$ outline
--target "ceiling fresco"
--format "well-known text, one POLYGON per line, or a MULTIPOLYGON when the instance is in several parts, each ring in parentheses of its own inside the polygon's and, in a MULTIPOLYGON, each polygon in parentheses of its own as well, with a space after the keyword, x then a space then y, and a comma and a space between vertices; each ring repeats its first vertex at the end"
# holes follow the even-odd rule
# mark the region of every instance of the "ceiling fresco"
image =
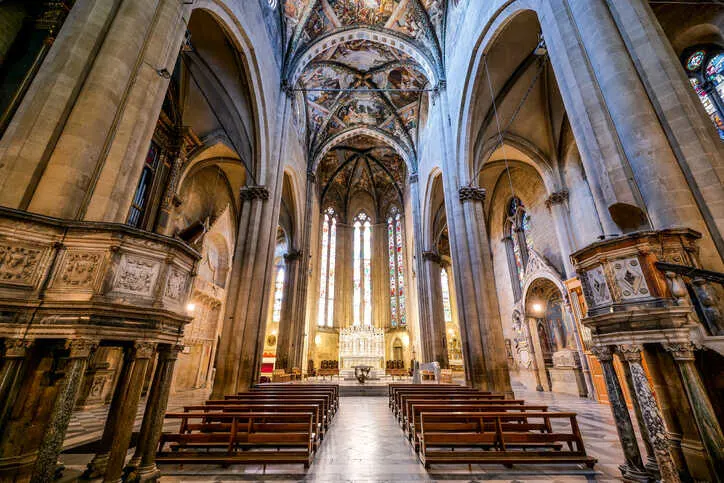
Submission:
POLYGON ((422 101, 442 78, 440 31, 445 17, 445 0, 287 0, 282 4, 287 36, 286 75, 291 89, 301 94, 305 104, 305 120, 296 124, 305 126, 309 163, 319 162, 318 174, 326 197, 337 202, 345 201, 357 189, 370 193, 380 203, 389 202, 389 193, 395 194, 404 187, 404 176, 393 182, 391 178, 407 172, 403 156, 414 169, 417 134, 422 101), (375 140, 368 136, 355 136, 350 139, 348 132, 376 132, 375 140), (324 172, 329 176, 339 170, 334 179, 322 181, 324 172), (347 156, 355 156, 355 162, 349 162, 347 156), (383 169, 384 163, 389 163, 389 169, 383 169), (396 154, 392 146, 402 151, 396 154))

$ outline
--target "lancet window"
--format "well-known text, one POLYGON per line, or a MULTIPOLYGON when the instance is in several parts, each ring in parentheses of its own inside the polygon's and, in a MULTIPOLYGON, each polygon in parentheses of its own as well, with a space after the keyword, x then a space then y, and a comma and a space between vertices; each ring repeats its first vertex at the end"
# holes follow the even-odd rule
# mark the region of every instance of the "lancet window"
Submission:
POLYGON ((275 322, 281 322, 281 315, 285 278, 285 268, 283 264, 277 267, 277 273, 275 281, 274 296, 273 302, 272 321, 275 322))
POLYGON ((356 216, 354 220, 353 249, 353 281, 354 285, 353 300, 353 324, 356 326, 372 326, 371 295, 371 219, 366 213, 362 212, 356 216))
POLYGON ((391 315, 391 327, 397 327, 406 326, 406 303, 405 282, 402 217, 397 208, 393 208, 387 220, 388 238, 388 259, 389 267, 391 315))
POLYGON ((159 166, 159 162, 161 155, 161 148, 153 141, 147 153, 141 177, 133 196, 132 203, 126 224, 136 227, 140 227, 144 221, 145 216, 148 206, 150 194, 153 186, 154 177, 159 166))
POLYGON ((318 326, 323 327, 334 327, 334 308, 336 245, 337 218, 334 209, 330 207, 323 213, 322 228, 322 236, 321 259, 320 282, 318 310, 318 326))
POLYGON ((518 197, 513 197, 508 205, 506 225, 506 231, 508 235, 508 241, 507 245, 510 271, 513 288, 516 300, 520 298, 522 291, 526 268, 528 263, 529 254, 532 249, 532 244, 530 234, 530 217, 525 209, 524 205, 518 197))
POLYGON ((444 320, 446 324, 452 322, 452 312, 450 294, 450 290, 449 279, 448 274, 446 268, 441 268, 441 283, 442 297, 444 316, 444 320))
POLYGON ((724 140, 724 50, 711 46, 701 46, 687 50, 682 60, 690 82, 705 110, 718 132, 720 139, 724 140))

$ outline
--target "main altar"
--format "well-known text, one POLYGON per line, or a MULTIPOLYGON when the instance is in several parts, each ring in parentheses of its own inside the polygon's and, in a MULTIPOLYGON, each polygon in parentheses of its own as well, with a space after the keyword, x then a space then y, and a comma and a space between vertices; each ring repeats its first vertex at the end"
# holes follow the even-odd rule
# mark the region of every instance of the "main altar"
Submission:
POLYGON ((373 368, 373 376, 378 375, 378 370, 384 376, 385 346, 384 330, 373 327, 368 327, 354 326, 346 328, 340 330, 339 337, 339 358, 341 373, 345 378, 348 376, 353 377, 355 367, 368 366, 373 368))

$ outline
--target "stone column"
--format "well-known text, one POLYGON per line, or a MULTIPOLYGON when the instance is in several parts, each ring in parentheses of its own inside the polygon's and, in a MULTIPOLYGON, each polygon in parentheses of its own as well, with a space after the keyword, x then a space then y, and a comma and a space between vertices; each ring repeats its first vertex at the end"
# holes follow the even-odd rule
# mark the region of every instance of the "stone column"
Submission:
POLYGON ((245 186, 240 193, 242 205, 226 308, 226 312, 219 350, 217 371, 212 396, 218 398, 247 389, 256 379, 256 362, 263 333, 266 316, 263 309, 268 301, 268 286, 265 282, 269 264, 270 238, 275 222, 270 212, 269 191, 265 186, 245 186))
POLYGON ((432 329, 432 317, 431 308, 432 300, 430 296, 429 277, 426 273, 426 263, 424 259, 424 246, 422 213, 418 175, 415 171, 409 177, 409 182, 413 219, 413 231, 415 236, 414 245, 414 254, 417 290, 418 312, 418 318, 420 333, 421 353, 418 357, 424 362, 434 361, 434 351, 432 347, 433 336, 432 329))
POLYGON ((642 345, 620 345, 618 348, 630 370, 635 397, 638 401, 643 421, 648 433, 661 476, 662 480, 668 482, 679 482, 680 478, 670 453, 668 437, 664 422, 642 365, 642 345))
POLYGON ((625 463, 619 467, 625 480, 643 482, 650 482, 650 477, 644 468, 633 425, 626 404, 625 398, 613 364, 613 354, 610 348, 598 346, 591 349, 592 354, 598 359, 602 367, 605 382, 610 404, 619 438, 624 453, 625 463))
POLYGON ((533 328, 537 329, 537 320, 533 316, 524 315, 525 330, 527 339, 531 354, 532 367, 535 375, 536 383, 536 391, 541 392, 545 391, 543 384, 542 383, 544 377, 548 384, 548 377, 546 371, 541 349, 536 330, 536 338, 533 337, 533 328))
POLYGON ((427 279, 426 284, 430 313, 427 319, 430 325, 428 328, 428 335, 429 339, 427 342, 431 358, 423 362, 430 362, 437 361, 443 369, 449 368, 449 359, 447 350, 446 335, 446 330, 444 318, 444 308, 442 304, 441 269, 441 265, 442 261, 439 255, 433 251, 426 251, 421 254, 424 262, 424 270, 422 276, 427 279))
POLYGON ((4 340, 5 351, 3 355, 3 362, 0 371, 0 436, 3 432, 5 422, 11 411, 14 404, 21 384, 24 371, 24 361, 28 350, 33 342, 32 340, 16 339, 9 338, 4 340))
POLYGON ((38 449, 38 455, 34 467, 30 483, 46 483, 54 480, 55 473, 58 457, 60 453, 70 419, 88 362, 91 353, 97 345, 97 341, 89 339, 75 339, 66 341, 66 347, 69 351, 63 377, 59 384, 57 395, 52 407, 45 434, 38 449))
POLYGON ((664 344, 664 348, 672 354, 682 379, 700 436, 708 454, 713 473, 721 479, 724 474, 724 436, 705 388, 694 363, 695 359, 692 344, 672 344, 664 344))
POLYGON ((134 455, 126 469, 127 475, 125 482, 133 482, 154 481, 161 475, 155 463, 155 457, 163 426, 164 417, 166 410, 173 376, 174 368, 179 352, 184 349, 182 345, 160 345, 158 352, 158 358, 152 386, 147 401, 137 447, 134 455))
POLYGON ((546 205, 550 211, 552 216, 563 260, 566 275, 566 279, 575 276, 575 272, 569 256, 574 251, 575 243, 572 234, 567 205, 569 194, 567 189, 552 193, 546 200, 546 205))
POLYGON ((170 235, 168 226, 176 192, 181 174, 181 167, 185 164, 186 160, 185 143, 183 137, 183 133, 178 133, 180 140, 177 155, 172 159, 170 171, 168 175, 166 185, 160 206, 158 215, 156 221, 156 232, 170 235))
POLYGON ((126 352, 124 366, 128 366, 123 375, 124 379, 118 381, 118 388, 114 394, 114 400, 111 407, 118 407, 118 413, 109 416, 103 435, 111 434, 110 443, 107 449, 108 453, 105 465, 105 471, 100 473, 104 476, 103 482, 120 482, 127 453, 130 443, 146 372, 155 348, 154 344, 142 342, 138 342, 126 352))
POLYGON ((294 359, 292 353, 294 344, 297 339, 295 331, 300 327, 298 321, 293 319, 294 298, 296 293, 296 286, 300 277, 299 269, 302 256, 302 252, 297 250, 293 250, 284 255, 285 265, 285 279, 284 284, 281 317, 279 324, 276 358, 276 369, 284 369, 290 372, 294 365, 294 359))
MULTIPOLYGON (((133 380, 138 355, 137 347, 124 347, 124 355, 120 370, 104 427, 104 431, 99 445, 99 449, 85 471, 84 477, 88 479, 100 478, 105 475, 111 450, 122 425, 128 423, 122 419, 124 408, 128 402, 125 396, 133 390, 132 384, 137 381, 133 380)), ((138 384, 143 385, 142 381, 138 384)))

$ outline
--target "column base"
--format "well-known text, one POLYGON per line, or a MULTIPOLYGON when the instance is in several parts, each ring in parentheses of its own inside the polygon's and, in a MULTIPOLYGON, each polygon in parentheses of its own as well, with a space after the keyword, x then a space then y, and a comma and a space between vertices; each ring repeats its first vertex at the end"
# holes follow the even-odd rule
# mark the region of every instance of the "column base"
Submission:
POLYGON ((34 463, 37 457, 37 452, 32 452, 12 457, 0 458, 0 481, 25 481, 30 478, 33 469, 34 463))
POLYGON ((101 478, 105 475, 108 462, 109 453, 104 453, 95 455, 91 462, 87 464, 87 468, 83 474, 80 479, 89 480, 101 478))
POLYGON ((632 468, 625 464, 619 466, 624 481, 628 482, 641 483, 649 483, 654 481, 651 476, 645 471, 637 469, 632 468))
POLYGON ((155 464, 153 464, 148 466, 132 468, 127 468, 131 471, 127 475, 124 481, 127 483, 156 482, 161 477, 161 472, 155 464))

